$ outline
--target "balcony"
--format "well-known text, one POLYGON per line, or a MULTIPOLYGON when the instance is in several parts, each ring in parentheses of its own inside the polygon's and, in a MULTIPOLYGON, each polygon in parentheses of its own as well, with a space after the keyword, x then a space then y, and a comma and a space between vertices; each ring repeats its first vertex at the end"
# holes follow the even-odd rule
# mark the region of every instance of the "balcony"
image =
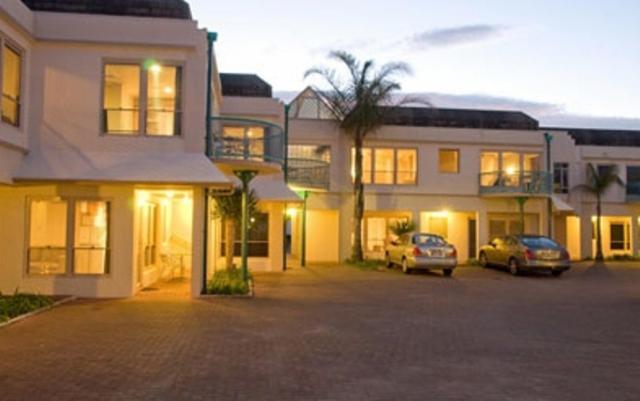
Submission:
POLYGON ((270 122, 259 120, 228 117, 213 117, 212 122, 212 134, 211 138, 212 160, 226 170, 232 171, 243 170, 253 170, 263 173, 273 173, 281 171, 284 163, 285 140, 283 128, 270 122))
POLYGON ((330 180, 330 163, 326 161, 309 158, 295 157, 289 157, 288 162, 287 181, 289 185, 297 189, 313 191, 328 191, 330 180))
POLYGON ((497 197, 504 196, 514 197, 514 196, 537 197, 543 197, 551 194, 552 186, 552 177, 551 173, 542 171, 527 171, 515 172, 499 171, 495 172, 482 173, 479 175, 480 195, 497 197))

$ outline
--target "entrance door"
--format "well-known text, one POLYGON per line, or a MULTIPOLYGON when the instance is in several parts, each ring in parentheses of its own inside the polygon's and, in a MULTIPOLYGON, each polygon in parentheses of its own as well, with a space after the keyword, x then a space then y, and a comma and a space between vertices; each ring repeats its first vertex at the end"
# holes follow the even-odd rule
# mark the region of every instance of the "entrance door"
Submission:
POLYGON ((151 270, 155 267, 157 260, 157 203, 146 202, 138 207, 139 235, 138 248, 137 252, 138 256, 138 285, 144 287, 151 284, 149 275, 151 270))

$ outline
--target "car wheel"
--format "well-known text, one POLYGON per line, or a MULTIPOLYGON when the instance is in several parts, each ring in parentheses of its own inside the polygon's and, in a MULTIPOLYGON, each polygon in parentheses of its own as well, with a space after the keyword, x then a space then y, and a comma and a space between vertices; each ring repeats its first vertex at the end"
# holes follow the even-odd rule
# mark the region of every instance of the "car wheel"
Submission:
POLYGON ((453 273, 453 269, 444 269, 443 271, 443 275, 446 277, 451 277, 453 273))
POLYGON ((387 268, 389 269, 393 268, 393 264, 391 260, 390 256, 387 252, 385 255, 385 263, 387 268))
POLYGON ((518 262, 516 258, 511 258, 509 261, 509 270, 512 275, 516 276, 520 274, 520 270, 518 262))
POLYGON ((479 263, 481 267, 485 268, 489 267, 489 264, 485 253, 483 251, 479 256, 479 263))
POLYGON ((552 272, 552 276, 557 277, 558 277, 562 276, 563 272, 564 271, 558 270, 553 270, 552 272))
POLYGON ((407 259, 405 258, 403 258, 402 263, 402 269, 403 273, 408 274, 412 273, 411 272, 411 269, 409 268, 407 259))

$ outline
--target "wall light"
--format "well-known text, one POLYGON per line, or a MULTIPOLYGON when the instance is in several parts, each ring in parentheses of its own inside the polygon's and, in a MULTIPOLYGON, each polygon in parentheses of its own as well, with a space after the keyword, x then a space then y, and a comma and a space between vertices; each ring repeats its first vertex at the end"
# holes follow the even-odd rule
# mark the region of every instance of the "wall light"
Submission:
POLYGON ((288 208, 286 212, 287 216, 291 218, 297 217, 296 216, 298 212, 298 209, 294 208, 288 208))
POLYGON ((431 213, 432 216, 438 218, 448 218, 450 213, 448 210, 441 210, 443 211, 435 212, 431 213))
POLYGON ((155 74, 159 74, 162 70, 162 68, 160 64, 154 63, 149 67, 149 71, 155 74))

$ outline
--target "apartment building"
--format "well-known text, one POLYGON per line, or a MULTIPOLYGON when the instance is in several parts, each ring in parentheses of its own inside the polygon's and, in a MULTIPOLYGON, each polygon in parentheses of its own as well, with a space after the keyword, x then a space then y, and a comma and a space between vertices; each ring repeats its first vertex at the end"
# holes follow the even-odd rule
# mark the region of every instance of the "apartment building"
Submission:
MULTIPOLYGON (((285 185, 282 167, 285 149, 281 103, 271 98, 268 84, 253 93, 235 92, 234 75, 219 75, 215 53, 216 35, 198 27, 187 3, 181 0, 110 2, 87 0, 4 0, 0 5, 0 86, 2 90, 0 141, 0 292, 17 290, 88 297, 129 297, 166 279, 179 278, 189 281, 193 297, 200 294, 206 281, 222 264, 225 237, 215 213, 215 196, 228 194, 239 185, 238 172, 247 171, 257 176, 250 182, 259 199, 260 215, 252 217, 250 237, 250 262, 253 270, 278 271, 284 270, 283 223, 287 202, 295 204, 301 200, 285 185)), ((235 249, 240 250, 238 235, 235 249)))
MULTIPOLYGON (((457 247, 460 260, 465 261, 476 258, 479 247, 496 236, 520 232, 524 213, 524 232, 535 234, 550 234, 567 247, 574 259, 590 258, 595 254, 595 197, 574 188, 585 182, 588 162, 602 169, 616 163, 627 187, 612 188, 604 198, 603 236, 605 256, 638 255, 638 230, 640 210, 638 191, 640 164, 640 132, 623 131, 541 128, 536 120, 521 112, 416 108, 404 108, 391 111, 384 126, 366 138, 364 153, 365 210, 363 238, 366 257, 380 259, 391 236, 391 226, 399 221, 413 221, 419 230, 441 235, 457 247)), ((290 184, 307 191, 307 226, 314 227, 306 232, 306 257, 308 262, 336 262, 349 258, 351 241, 353 149, 351 139, 338 129, 335 117, 321 93, 308 88, 296 97, 289 107, 289 156, 303 155, 315 159, 314 174, 300 174, 294 163, 289 166, 290 184), (301 181, 299 175, 314 176, 313 185, 301 181)), ((299 232, 302 226, 300 213, 293 216, 293 256, 299 256, 302 248, 299 232)))

